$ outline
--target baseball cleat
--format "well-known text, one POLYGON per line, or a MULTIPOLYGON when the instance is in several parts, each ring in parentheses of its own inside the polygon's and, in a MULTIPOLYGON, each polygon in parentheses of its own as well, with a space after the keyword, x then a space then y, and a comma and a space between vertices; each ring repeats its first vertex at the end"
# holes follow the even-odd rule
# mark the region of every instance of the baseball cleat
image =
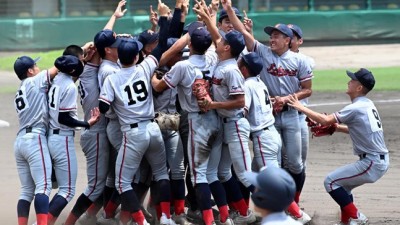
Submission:
POLYGON ((365 215, 360 212, 358 212, 358 217, 357 219, 351 218, 350 219, 348 225, 367 225, 369 220, 368 219, 365 215))
POLYGON ((173 214, 172 217, 172 218, 176 224, 185 225, 194 225, 194 224, 188 221, 186 217, 186 215, 187 214, 183 213, 179 215, 177 215, 173 214))
POLYGON ((234 221, 230 218, 228 217, 226 221, 224 223, 220 222, 221 225, 234 225, 234 221))
POLYGON ((311 221, 311 217, 306 213, 304 211, 300 210, 300 212, 302 216, 299 218, 295 218, 296 220, 297 221, 301 223, 302 224, 306 224, 310 222, 311 221))
POLYGON ((176 223, 171 218, 167 218, 167 217, 163 212, 162 215, 160 219, 160 225, 176 225, 176 223))
POLYGON ((118 225, 118 223, 117 219, 113 218, 105 218, 103 215, 99 217, 97 221, 96 225, 118 225))
POLYGON ((85 212, 82 216, 78 219, 77 224, 82 225, 96 225, 97 219, 97 217, 95 216, 91 216, 85 212))
POLYGON ((248 209, 248 211, 247 216, 243 216, 239 214, 233 220, 235 225, 244 225, 252 223, 256 221, 256 218, 254 212, 252 210, 248 209))

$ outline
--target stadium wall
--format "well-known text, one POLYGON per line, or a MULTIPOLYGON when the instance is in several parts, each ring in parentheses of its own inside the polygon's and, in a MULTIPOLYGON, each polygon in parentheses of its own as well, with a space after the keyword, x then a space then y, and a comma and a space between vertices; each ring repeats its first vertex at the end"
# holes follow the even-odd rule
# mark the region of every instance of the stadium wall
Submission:
MULTIPOLYGON (((332 45, 355 44, 380 43, 395 43, 400 41, 400 29, 398 29, 398 21, 400 21, 400 10, 381 10, 366 11, 324 12, 290 12, 278 13, 274 12, 266 13, 252 13, 248 15, 254 21, 254 34, 257 40, 264 42, 268 41, 269 37, 264 33, 263 28, 268 25, 273 25, 277 23, 291 23, 296 24, 302 27, 305 41, 305 45, 332 45)), ((93 40, 95 33, 102 29, 107 22, 109 18, 105 17, 81 17, 77 18, 50 18, 28 19, 2 19, 0 22, 0 50, 38 50, 59 49, 71 44, 76 44, 81 45, 88 41, 93 40)), ((124 17, 117 21, 114 30, 118 33, 126 33, 137 34, 145 29, 149 28, 148 16, 137 16, 133 17, 124 17)), ((189 17, 187 21, 193 21, 195 17, 189 17)))

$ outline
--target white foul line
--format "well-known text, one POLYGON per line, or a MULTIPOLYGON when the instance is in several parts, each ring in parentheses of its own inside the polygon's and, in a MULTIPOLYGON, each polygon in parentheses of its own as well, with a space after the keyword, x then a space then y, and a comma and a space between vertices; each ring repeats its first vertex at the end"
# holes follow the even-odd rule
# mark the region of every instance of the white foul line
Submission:
MULTIPOLYGON (((352 103, 349 101, 347 102, 337 102, 325 103, 309 104, 308 107, 324 106, 337 105, 344 105, 352 103)), ((390 100, 375 100, 372 102, 377 103, 387 103, 396 102, 400 102, 400 99, 394 99, 390 100)))

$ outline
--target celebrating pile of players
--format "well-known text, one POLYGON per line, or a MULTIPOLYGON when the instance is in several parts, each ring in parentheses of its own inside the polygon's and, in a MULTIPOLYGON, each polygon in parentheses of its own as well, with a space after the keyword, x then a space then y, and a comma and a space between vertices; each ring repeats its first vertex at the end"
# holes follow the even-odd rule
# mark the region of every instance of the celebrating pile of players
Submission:
MULTIPOLYGON (((15 144, 15 155, 21 183, 21 192, 17 208, 19 225, 27 225, 31 202, 34 201, 37 225, 54 225, 63 210, 75 196, 78 165, 74 139, 79 129, 81 149, 86 159, 87 187, 78 196, 65 221, 58 221, 66 225, 83 224, 89 225, 148 224, 174 225, 206 224, 241 225, 258 223, 267 224, 307 224, 312 218, 300 208, 300 195, 305 182, 309 132, 306 116, 322 124, 325 115, 304 109, 311 95, 314 61, 298 51, 303 41, 303 32, 299 26, 281 23, 265 27, 264 31, 271 37, 267 46, 253 38, 253 21, 232 5, 230 0, 214 0, 208 5, 203 1, 194 3, 193 10, 199 21, 185 23, 189 8, 189 0, 177 0, 173 10, 159 0, 157 10, 150 8, 150 28, 136 35, 114 33, 113 24, 126 13, 126 1, 122 0, 104 28, 94 35, 94 40, 82 46, 69 45, 55 61, 54 67, 41 71, 37 66, 38 60, 23 55, 15 61, 14 69, 21 82, 15 101, 20 127, 15 144), (285 168, 284 173, 266 172, 270 178, 262 177, 256 182, 248 173, 273 168, 285 168), (78 97, 84 114, 84 120, 78 120, 78 97), (291 195, 278 194, 282 188, 289 188, 291 195), (259 216, 248 206, 251 197, 259 216)), ((380 132, 376 139, 380 146, 373 151, 359 149, 360 161, 378 154, 377 162, 386 165, 386 169, 372 179, 344 183, 340 171, 332 174, 328 192, 340 206, 342 213, 341 224, 362 224, 368 219, 353 205, 351 189, 364 183, 376 181, 386 172, 388 163, 387 150, 382 139, 381 126, 375 126, 373 132, 380 132)), ((371 72, 362 70, 348 75, 361 87, 354 87, 351 97, 364 97, 373 86, 364 75, 372 76, 371 72)), ((331 114, 329 118, 337 131, 345 129, 336 123, 352 121, 347 114, 331 114)), ((374 109, 368 116, 381 122, 375 107, 374 109)), ((346 132, 352 134, 350 125, 346 132)))

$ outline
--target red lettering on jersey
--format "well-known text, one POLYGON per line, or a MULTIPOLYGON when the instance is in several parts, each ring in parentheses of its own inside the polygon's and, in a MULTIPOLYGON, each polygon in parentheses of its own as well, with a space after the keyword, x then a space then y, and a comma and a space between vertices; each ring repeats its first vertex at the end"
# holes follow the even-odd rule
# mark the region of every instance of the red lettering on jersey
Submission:
POLYGON ((293 70, 285 69, 282 67, 281 66, 277 68, 275 63, 272 63, 268 69, 267 67, 267 72, 272 75, 275 76, 281 77, 282 76, 296 76, 298 72, 298 70, 297 69, 293 70))
POLYGON ((212 79, 212 84, 219 85, 221 85, 222 81, 222 79, 218 79, 214 77, 212 79))

